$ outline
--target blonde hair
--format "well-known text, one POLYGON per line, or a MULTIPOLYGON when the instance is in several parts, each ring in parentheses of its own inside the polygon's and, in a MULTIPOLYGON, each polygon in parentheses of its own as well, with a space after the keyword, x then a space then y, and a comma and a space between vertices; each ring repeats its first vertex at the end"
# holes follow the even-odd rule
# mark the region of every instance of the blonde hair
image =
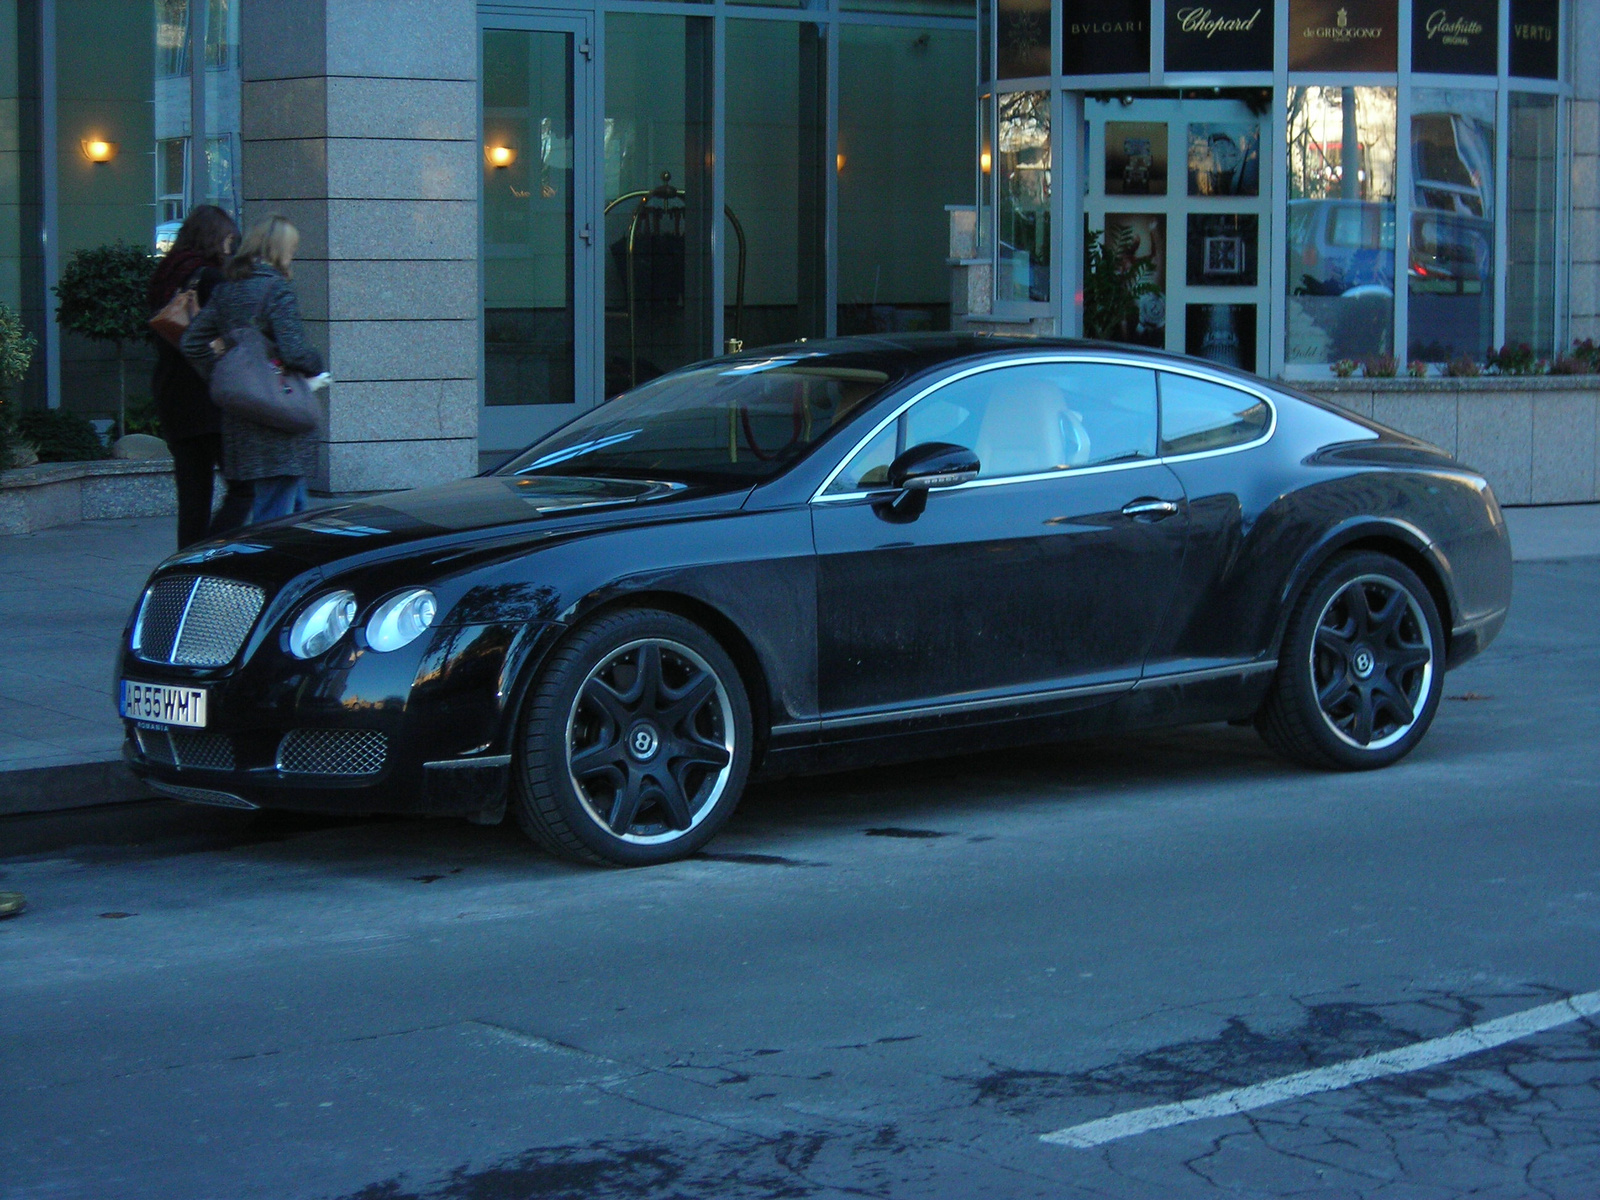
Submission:
POLYGON ((287 278, 292 276, 291 264, 299 243, 300 235, 294 225, 285 218, 275 214, 253 226, 245 236, 237 252, 229 263, 227 273, 231 279, 242 279, 250 275, 257 261, 264 261, 278 270, 287 278))

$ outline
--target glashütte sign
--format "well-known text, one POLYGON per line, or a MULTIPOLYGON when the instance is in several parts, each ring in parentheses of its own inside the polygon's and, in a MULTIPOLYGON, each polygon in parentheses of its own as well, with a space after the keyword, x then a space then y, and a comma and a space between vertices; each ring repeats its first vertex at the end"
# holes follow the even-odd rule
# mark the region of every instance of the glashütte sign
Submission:
POLYGON ((1397 16, 1395 0, 1290 0, 1290 70, 1316 70, 1395 71, 1397 66, 1397 16))
POLYGON ((1421 73, 1496 74, 1498 51, 1497 33, 1498 25, 1497 0, 1417 0, 1413 13, 1413 68, 1421 73))
POLYGON ((1197 5, 1188 0, 1168 0, 1166 17, 1165 68, 1168 72, 1268 71, 1272 69, 1273 22, 1271 5, 1258 0, 1221 0, 1211 5, 1197 5))
POLYGON ((1067 75, 1146 74, 1150 71, 1150 16, 1148 0, 1064 0, 1062 16, 1062 72, 1067 75))

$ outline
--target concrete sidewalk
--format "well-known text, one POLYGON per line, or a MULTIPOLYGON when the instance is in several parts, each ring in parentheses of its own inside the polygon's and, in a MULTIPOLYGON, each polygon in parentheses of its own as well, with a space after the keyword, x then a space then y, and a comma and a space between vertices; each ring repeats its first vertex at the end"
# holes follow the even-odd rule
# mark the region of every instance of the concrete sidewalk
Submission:
MULTIPOLYGON (((172 518, 143 518, 85 523, 0 539, 0 815, 92 805, 149 796, 121 764, 122 729, 113 702, 112 664, 123 625, 150 570, 174 550, 172 518)), ((1506 510, 1518 561, 1600 556, 1600 504, 1506 510)))

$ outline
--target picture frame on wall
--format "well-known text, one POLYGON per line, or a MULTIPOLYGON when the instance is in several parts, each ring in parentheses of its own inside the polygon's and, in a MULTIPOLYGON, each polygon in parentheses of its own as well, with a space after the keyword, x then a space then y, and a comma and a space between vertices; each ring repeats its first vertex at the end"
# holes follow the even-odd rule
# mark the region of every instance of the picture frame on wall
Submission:
POLYGON ((1105 125, 1105 194, 1110 195, 1167 195, 1168 141, 1166 122, 1130 122, 1108 121, 1105 125))
POLYGON ((1228 286, 1255 287, 1258 281, 1259 216, 1252 214, 1190 213, 1187 218, 1186 282, 1190 286, 1228 286))
POLYGON ((1139 297, 1137 315, 1115 340, 1161 349, 1166 345, 1167 241, 1167 215, 1163 213, 1106 213, 1105 218, 1105 237, 1107 246, 1120 248, 1124 261, 1146 266, 1152 290, 1139 297))
POLYGON ((1187 190, 1189 196, 1258 196, 1260 188, 1260 133, 1258 123, 1192 123, 1187 126, 1187 190))
POLYGON ((1185 305, 1185 353, 1226 366, 1252 372, 1257 370, 1257 308, 1255 304, 1200 303, 1185 305))

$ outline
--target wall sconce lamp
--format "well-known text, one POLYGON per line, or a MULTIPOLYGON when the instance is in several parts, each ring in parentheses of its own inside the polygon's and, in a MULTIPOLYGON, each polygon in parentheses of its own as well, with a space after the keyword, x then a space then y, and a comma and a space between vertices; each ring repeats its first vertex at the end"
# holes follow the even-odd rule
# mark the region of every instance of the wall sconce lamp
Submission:
POLYGON ((81 146, 83 154, 90 162, 98 164, 107 163, 116 157, 118 147, 117 143, 98 138, 82 139, 81 146))
POLYGON ((485 151, 486 159, 490 166, 496 169, 509 167, 516 160, 516 152, 513 148, 504 145, 486 146, 485 151))
POLYGON ((836 171, 842 174, 846 166, 847 158, 845 154, 841 152, 836 155, 836 171))
POLYGON ((989 150, 983 149, 980 155, 980 168, 982 173, 986 175, 990 173, 992 166, 992 158, 989 150))

